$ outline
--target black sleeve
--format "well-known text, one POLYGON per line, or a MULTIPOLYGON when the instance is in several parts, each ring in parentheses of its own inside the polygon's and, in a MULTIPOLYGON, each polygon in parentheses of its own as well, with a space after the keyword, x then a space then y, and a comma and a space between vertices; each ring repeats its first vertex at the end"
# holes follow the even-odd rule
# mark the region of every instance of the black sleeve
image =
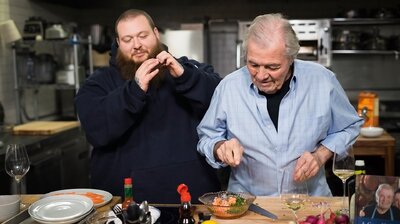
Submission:
POLYGON ((201 63, 194 60, 190 60, 186 57, 182 57, 177 60, 182 64, 184 69, 184 73, 179 77, 175 79, 175 86, 177 93, 181 94, 188 100, 194 111, 198 111, 200 116, 203 116, 207 109, 209 105, 213 94, 216 87, 221 80, 220 75, 214 71, 214 68, 210 65, 205 63, 201 63))
POLYGON ((116 140, 121 136, 135 123, 144 107, 145 103, 146 95, 137 84, 131 81, 124 81, 119 78, 117 73, 111 68, 99 70, 92 74, 80 89, 75 98, 76 107, 79 119, 85 131, 88 141, 95 147, 99 147, 107 145, 116 140))

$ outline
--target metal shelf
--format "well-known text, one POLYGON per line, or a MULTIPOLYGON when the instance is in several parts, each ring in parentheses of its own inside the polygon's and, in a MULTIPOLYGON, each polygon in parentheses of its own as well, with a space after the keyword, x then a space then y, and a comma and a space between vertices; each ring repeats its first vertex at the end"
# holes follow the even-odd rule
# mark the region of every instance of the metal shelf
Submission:
POLYGON ((400 53, 399 51, 391 50, 390 51, 386 50, 332 50, 332 54, 362 54, 379 55, 397 55, 400 53))
POLYGON ((335 18, 333 19, 332 20, 332 25, 396 25, 396 24, 400 25, 400 18, 387 19, 373 18, 335 18))

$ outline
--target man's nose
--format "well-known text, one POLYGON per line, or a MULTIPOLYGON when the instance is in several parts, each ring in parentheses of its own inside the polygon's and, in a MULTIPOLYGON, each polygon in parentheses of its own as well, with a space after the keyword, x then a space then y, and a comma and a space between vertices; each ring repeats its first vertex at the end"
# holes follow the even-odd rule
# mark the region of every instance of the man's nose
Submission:
POLYGON ((269 77, 269 74, 268 69, 267 69, 262 66, 260 66, 258 70, 258 74, 260 78, 264 79, 269 77))
POLYGON ((137 38, 133 38, 133 48, 135 49, 139 49, 142 45, 139 39, 137 38))

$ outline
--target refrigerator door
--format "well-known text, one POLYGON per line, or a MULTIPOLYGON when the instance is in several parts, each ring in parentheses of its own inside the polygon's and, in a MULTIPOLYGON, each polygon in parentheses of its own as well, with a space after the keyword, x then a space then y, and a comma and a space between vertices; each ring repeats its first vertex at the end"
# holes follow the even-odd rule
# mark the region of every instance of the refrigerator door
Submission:
POLYGON ((196 60, 200 62, 204 62, 204 45, 203 30, 167 30, 160 35, 161 42, 167 45, 169 51, 174 57, 178 58, 183 56, 187 56, 188 58, 196 60))

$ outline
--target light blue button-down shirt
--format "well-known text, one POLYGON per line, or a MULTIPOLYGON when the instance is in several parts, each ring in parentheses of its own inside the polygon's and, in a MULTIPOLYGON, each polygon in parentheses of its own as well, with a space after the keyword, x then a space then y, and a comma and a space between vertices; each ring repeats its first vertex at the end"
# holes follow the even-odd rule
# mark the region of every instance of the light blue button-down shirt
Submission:
MULTIPOLYGON (((321 144, 333 151, 344 153, 347 146, 354 143, 363 121, 357 114, 355 109, 350 103, 343 89, 332 72, 319 64, 298 60, 294 61, 294 73, 291 80, 289 92, 285 95, 280 104, 277 132, 267 110, 267 99, 258 93, 257 87, 253 84, 247 67, 243 67, 225 77, 215 90, 210 107, 197 128, 200 140, 198 144, 198 151, 206 156, 207 161, 213 168, 219 168, 226 165, 216 161, 213 154, 214 145, 219 141, 233 138, 237 138, 244 148, 243 157, 239 166, 232 168, 228 186, 228 190, 236 192, 248 192, 255 195, 278 195, 282 176, 282 168, 287 166, 290 162, 295 160, 306 151, 312 152, 321 144)), ((331 192, 326 181, 324 169, 320 169, 319 174, 307 181, 310 195, 330 196, 331 192)))

